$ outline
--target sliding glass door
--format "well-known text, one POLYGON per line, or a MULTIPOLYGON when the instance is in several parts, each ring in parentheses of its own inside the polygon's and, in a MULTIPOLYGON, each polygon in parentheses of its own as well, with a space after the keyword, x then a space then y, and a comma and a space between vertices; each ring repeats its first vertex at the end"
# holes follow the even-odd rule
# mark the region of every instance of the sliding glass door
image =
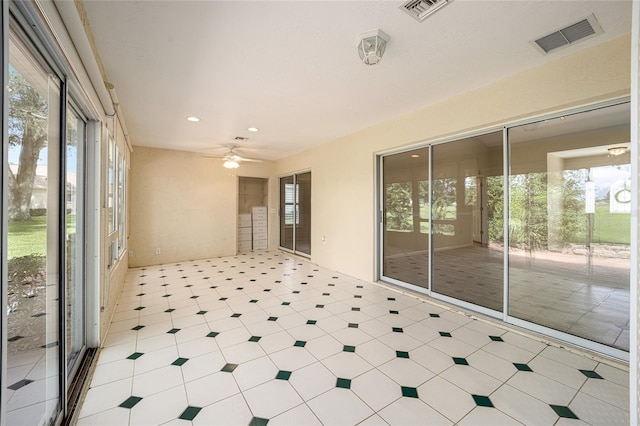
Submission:
POLYGON ((311 172, 306 172, 280 178, 280 247, 307 256, 311 256, 311 172))
POLYGON ((380 278, 547 335, 624 359, 629 348, 630 265, 631 169, 629 104, 622 102, 585 111, 578 111, 472 136, 429 144, 417 149, 385 155, 380 158, 380 278))
POLYGON ((429 284, 429 274, 428 269, 429 257, 430 210, 429 195, 429 148, 422 148, 383 157, 382 161, 383 177, 382 200, 382 232, 383 238, 382 255, 383 275, 388 278, 426 288, 429 284))
POLYGON ((503 305, 503 219, 498 208, 503 202, 503 168, 502 131, 487 134, 433 146, 432 209, 433 231, 433 292, 501 312, 503 305))
POLYGON ((6 400, 7 424, 48 424, 54 421, 61 409, 60 328, 61 316, 59 300, 61 280, 60 224, 61 189, 60 185, 61 121, 61 81, 38 64, 25 46, 16 37, 11 37, 9 49, 8 121, 9 125, 7 208, 7 275, 8 287, 7 326, 7 357, 7 372, 10 383, 2 391, 6 400))

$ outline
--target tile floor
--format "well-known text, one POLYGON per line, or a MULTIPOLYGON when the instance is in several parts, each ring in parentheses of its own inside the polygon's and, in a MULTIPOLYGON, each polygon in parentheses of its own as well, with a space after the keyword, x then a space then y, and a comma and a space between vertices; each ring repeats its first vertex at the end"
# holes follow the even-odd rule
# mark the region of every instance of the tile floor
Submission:
POLYGON ((628 372, 613 367, 411 296, 327 270, 281 252, 257 252, 236 256, 130 270, 80 415, 79 425, 356 425, 428 425, 435 424, 490 425, 524 424, 531 425, 628 425, 628 372))

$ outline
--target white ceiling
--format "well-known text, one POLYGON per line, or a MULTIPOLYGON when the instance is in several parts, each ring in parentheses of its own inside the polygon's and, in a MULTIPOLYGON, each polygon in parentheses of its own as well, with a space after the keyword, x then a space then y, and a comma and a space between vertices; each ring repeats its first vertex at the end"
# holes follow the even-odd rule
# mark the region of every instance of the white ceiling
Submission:
POLYGON ((631 1, 594 1, 454 0, 420 24, 398 8, 400 1, 152 1, 83 1, 109 81, 114 84, 133 145, 221 154, 220 145, 233 143, 236 136, 250 137, 239 144, 254 158, 277 159, 335 139, 567 55, 628 33, 631 26, 631 1), (530 45, 530 41, 588 17, 593 12, 605 33, 543 57, 530 45), (362 64, 355 48, 357 35, 379 27, 391 37, 383 60, 373 67, 362 64), (198 124, 185 121, 190 114, 202 118, 198 124), (249 126, 261 128, 257 134, 246 131, 249 126))

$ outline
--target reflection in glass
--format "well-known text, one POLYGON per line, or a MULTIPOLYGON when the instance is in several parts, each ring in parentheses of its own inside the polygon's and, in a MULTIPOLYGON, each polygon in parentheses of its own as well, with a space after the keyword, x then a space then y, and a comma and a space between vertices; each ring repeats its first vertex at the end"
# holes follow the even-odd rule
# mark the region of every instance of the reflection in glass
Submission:
POLYGON ((309 255, 311 254, 311 172, 306 172, 295 176, 296 184, 296 210, 295 215, 296 219, 295 246, 295 251, 309 255))
POLYGON ((65 284, 66 306, 66 320, 67 324, 66 339, 67 372, 71 375, 84 347, 85 340, 84 305, 85 307, 84 289, 83 262, 84 256, 83 233, 84 213, 82 199, 84 188, 83 182, 84 132, 85 126, 71 108, 67 108, 66 165, 66 237, 65 241, 66 251, 66 280, 65 284))
POLYGON ((428 147, 383 157, 383 225, 383 276, 426 288, 428 288, 429 228, 429 193, 428 188, 429 154, 428 147))
POLYGON ((52 424, 60 409, 59 390, 59 311, 58 307, 59 261, 58 239, 59 223, 59 138, 60 104, 59 83, 38 66, 23 46, 11 37, 9 48, 8 121, 8 155, 7 198, 8 204, 7 267, 8 297, 7 316, 7 341, 1 342, 7 353, 7 374, 11 381, 5 385, 7 419, 2 420, 8 424, 52 424))
POLYGON ((503 193, 503 168, 502 131, 433 146, 433 180, 432 207, 433 229, 433 283, 432 288, 434 292, 497 311, 503 311, 503 219, 502 215, 503 193))
POLYGON ((612 155, 607 148, 629 145, 629 105, 625 104, 518 127, 509 130, 511 161, 510 177, 509 243, 509 315, 624 350, 629 350, 629 293, 630 195, 628 184, 630 176, 630 154, 612 155))
POLYGON ((294 176, 288 176, 280 178, 280 246, 287 249, 293 250, 294 246, 294 215, 295 203, 294 204, 295 197, 294 180, 294 176))

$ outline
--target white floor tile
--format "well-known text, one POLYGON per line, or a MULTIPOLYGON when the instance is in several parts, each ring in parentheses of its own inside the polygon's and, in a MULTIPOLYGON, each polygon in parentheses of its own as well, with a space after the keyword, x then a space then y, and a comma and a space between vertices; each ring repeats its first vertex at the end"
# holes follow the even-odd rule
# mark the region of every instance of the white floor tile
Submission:
POLYGON ((322 360, 322 363, 334 374, 339 378, 352 379, 367 371, 371 370, 373 366, 357 355, 357 347, 356 349, 356 353, 348 352, 341 352, 322 360))
POLYGON ((288 381, 284 380, 273 380, 248 390, 243 393, 246 400, 254 416, 262 418, 269 419, 274 417, 302 403, 302 400, 288 381))
POLYGON ((301 426, 322 426, 319 420, 306 404, 301 404, 269 420, 269 425, 292 426, 292 425, 301 426))
POLYGON ((382 410, 378 414, 391 425, 452 425, 453 423, 442 415, 419 399, 415 398, 402 397, 382 410))
POLYGON ((412 359, 400 358, 395 358, 392 360, 379 366, 378 369, 397 383, 402 386, 409 387, 417 387, 426 382, 434 376, 432 372, 411 360, 412 359))
POLYGON ((521 425, 523 424, 494 408, 484 407, 476 407, 457 424, 461 426, 502 426, 521 425))
POLYGON ((441 378, 436 376, 418 388, 418 394, 420 398, 430 406, 453 422, 457 422, 470 412, 476 405, 469 393, 441 378))
POLYGON ((307 404, 324 425, 355 425, 375 413, 352 392, 347 389, 335 388, 307 402, 307 404))
POLYGON ((535 372, 518 372, 510 379, 506 383, 529 395, 534 397, 548 404, 567 406, 577 393, 576 390, 539 374, 535 372))
POLYGON ((377 412, 397 399, 402 397, 401 386, 377 369, 373 369, 353 379, 351 383, 351 390, 372 409, 377 412))
POLYGON ((185 390, 183 386, 178 386, 171 389, 160 392, 148 397, 144 398, 131 409, 130 420, 130 425, 159 425, 168 421, 176 419, 184 410, 188 405, 185 390))
POLYGON ((558 418, 558 416, 549 405, 518 390, 508 385, 504 385, 490 396, 492 402, 496 408, 513 418, 524 424, 549 425, 554 425, 558 418))
POLYGON ((582 392, 580 392, 568 406, 580 420, 593 425, 623 426, 629 424, 629 413, 609 404, 582 392))
POLYGON ((273 363, 268 356, 264 356, 241 364, 233 371, 233 375, 240 389, 243 391, 271 380, 275 378, 278 372, 278 368, 273 363))
POLYGON ((240 392, 240 391, 232 374, 227 372, 219 372, 191 381, 185 384, 186 392, 188 399, 190 405, 199 407, 203 407, 227 398, 240 392))
POLYGON ((300 396, 306 401, 311 399, 335 387, 337 382, 337 377, 320 362, 316 362, 293 372, 289 380, 289 382, 295 389, 300 396))

